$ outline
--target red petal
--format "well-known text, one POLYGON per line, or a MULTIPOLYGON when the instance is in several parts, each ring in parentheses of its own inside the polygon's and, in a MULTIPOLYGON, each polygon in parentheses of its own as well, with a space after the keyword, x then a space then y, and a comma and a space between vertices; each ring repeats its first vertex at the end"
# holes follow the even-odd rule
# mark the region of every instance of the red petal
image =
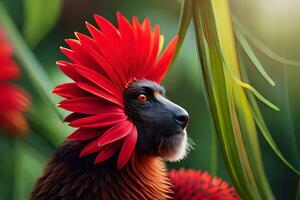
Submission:
POLYGON ((74 98, 61 101, 58 106, 65 109, 69 111, 85 114, 95 114, 108 113, 112 111, 122 113, 123 109, 113 104, 99 100, 99 98, 95 97, 76 97, 78 98, 74 98))
MULTIPOLYGON (((121 84, 120 80, 116 74, 116 73, 113 68, 110 64, 109 61, 108 63, 100 52, 99 49, 94 40, 85 35, 78 33, 76 33, 76 35, 79 39, 81 42, 83 47, 86 48, 90 55, 94 57, 94 58, 102 68, 105 72, 109 79, 110 79, 115 83, 121 84)), ((118 86, 121 88, 123 87, 118 86)))
POLYGON ((30 102, 28 94, 23 91, 22 89, 15 85, 6 83, 0 83, 0 111, 1 109, 0 116, 2 111, 16 111, 21 112, 26 111, 28 110, 30 106, 30 102))
POLYGON ((134 35, 135 41, 136 47, 135 45, 136 51, 135 62, 134 66, 131 71, 133 71, 134 75, 139 71, 138 67, 141 67, 141 54, 142 48, 141 44, 143 43, 142 38, 142 29, 140 24, 137 18, 135 17, 133 17, 132 24, 132 28, 134 35))
POLYGON ((136 143, 137 141, 137 134, 138 136, 137 130, 135 126, 133 126, 132 132, 125 138, 119 154, 117 164, 118 169, 122 169, 126 164, 130 158, 135 148, 136 143))
MULTIPOLYGON (((82 46, 82 47, 86 47, 87 46, 91 48, 92 49, 99 51, 98 47, 94 40, 86 35, 83 34, 78 32, 76 32, 74 33, 77 38, 80 42, 82 46)), ((89 51, 89 49, 85 49, 87 50, 88 53, 89 51)))
POLYGON ((76 83, 66 83, 56 86, 52 92, 62 97, 67 98, 72 98, 77 97, 88 96, 89 94, 77 86, 76 83))
POLYGON ((103 99, 116 104, 122 107, 123 107, 123 104, 120 100, 113 96, 111 94, 104 90, 98 89, 97 89, 94 87, 90 85, 83 83, 77 83, 78 86, 82 89, 103 99))
MULTIPOLYGON (((18 78, 20 74, 20 72, 15 62, 9 57, 0 57, 0 62, 1 70, 0 77, 0 81, 4 81, 11 80, 18 78)), ((2 52, 2 49, 1 50, 2 52)))
POLYGON ((64 118, 63 122, 69 122, 69 123, 75 120, 76 120, 87 117, 92 116, 90 115, 78 113, 72 113, 70 114, 64 118))
POLYGON ((153 32, 151 40, 152 41, 151 44, 149 56, 145 65, 144 70, 141 70, 139 74, 143 77, 144 76, 146 75, 143 73, 153 66, 156 59, 158 55, 159 46, 160 36, 160 26, 158 25, 156 25, 153 32))
POLYGON ((139 68, 142 67, 145 65, 145 64, 149 55, 150 46, 151 38, 151 27, 150 20, 146 18, 144 21, 142 27, 139 23, 136 17, 134 17, 133 20, 133 24, 136 30, 137 40, 137 49, 139 50, 137 53, 137 58, 138 60, 137 67, 140 67, 136 70, 138 71, 142 71, 143 70, 139 68))
POLYGON ((105 127, 110 126, 120 122, 123 121, 127 120, 127 116, 123 113, 119 113, 112 110, 111 113, 104 113, 76 120, 70 123, 70 126, 75 127, 83 127, 90 128, 105 127))
POLYGON ((3 34, 3 30, 1 28, 0 30, 0 41, 1 47, 0 56, 3 57, 12 57, 13 53, 14 53, 14 49, 13 49, 12 45, 11 45, 8 43, 7 43, 5 34, 3 34))
POLYGON ((106 35, 108 35, 118 42, 122 41, 120 39, 120 35, 118 31, 114 25, 112 24, 106 19, 101 16, 97 15, 94 15, 95 20, 97 24, 100 28, 102 32, 106 35))
POLYGON ((80 74, 97 85, 101 88, 105 90, 114 96, 120 101, 122 101, 122 98, 121 91, 114 87, 112 82, 100 74, 88 68, 80 66, 77 66, 76 69, 80 74))
POLYGON ((161 83, 159 82, 163 79, 167 72, 168 68, 170 65, 172 61, 174 54, 175 54, 176 46, 178 40, 178 36, 174 37, 165 50, 163 54, 160 58, 160 59, 154 68, 154 69, 151 70, 147 76, 147 78, 156 82, 161 83))
POLYGON ((139 66, 145 66, 147 59, 150 53, 151 39, 152 32, 151 31, 151 24, 149 19, 147 18, 146 18, 143 23, 142 27, 141 44, 140 50, 141 56, 140 55, 141 59, 139 66))
POLYGON ((56 63, 62 72, 70 78, 76 82, 79 81, 83 81, 81 82, 85 81, 85 79, 77 73, 73 66, 73 64, 65 61, 59 61, 56 63))
MULTIPOLYGON (((78 40, 70 39, 65 39, 66 42, 72 50, 64 48, 61 48, 61 51, 71 60, 77 64, 87 66, 92 69, 97 70, 101 69, 98 64, 81 45, 79 41, 78 40)), ((102 73, 104 72, 100 70, 99 72, 102 73)))
POLYGON ((126 61, 125 59, 120 56, 124 53, 122 53, 122 48, 120 48, 120 44, 115 43, 115 41, 112 41, 105 37, 102 32, 101 32, 89 23, 85 23, 89 31, 95 40, 101 52, 101 53, 106 59, 117 71, 119 78, 122 80, 123 84, 127 84, 128 78, 125 70, 124 70, 122 62, 126 61))
POLYGON ((102 148, 98 146, 97 141, 98 140, 94 140, 91 142, 82 149, 80 153, 79 157, 83 157, 98 151, 102 148))
POLYGON ((96 128, 98 129, 92 128, 94 129, 88 128, 79 128, 69 136, 65 139, 70 140, 74 140, 83 141, 92 139, 99 136, 99 135, 103 134, 106 130, 107 129, 101 128, 96 128))
POLYGON ((114 142, 123 138, 127 136, 132 130, 134 125, 133 124, 133 123, 128 120, 126 120, 115 125, 105 132, 98 140, 98 145, 101 146, 101 147, 114 142))
POLYGON ((134 71, 129 69, 131 68, 129 67, 136 66, 136 62, 135 62, 137 58, 136 55, 136 43, 131 25, 130 24, 126 18, 119 12, 117 12, 117 17, 119 29, 121 35, 123 47, 126 51, 127 49, 125 56, 126 54, 127 70, 128 71, 127 73, 129 77, 131 77, 135 75, 134 71))
POLYGON ((95 164, 97 164, 105 161, 115 154, 119 149, 121 145, 121 143, 120 142, 116 142, 110 145, 105 146, 97 156, 95 160, 95 164))
POLYGON ((13 133, 17 133, 21 135, 23 135, 27 133, 29 128, 27 124, 26 120, 22 112, 17 111, 13 110, 14 111, 9 111, 3 112, 5 111, 1 110, 0 120, 1 128, 3 128, 3 129, 13 133))

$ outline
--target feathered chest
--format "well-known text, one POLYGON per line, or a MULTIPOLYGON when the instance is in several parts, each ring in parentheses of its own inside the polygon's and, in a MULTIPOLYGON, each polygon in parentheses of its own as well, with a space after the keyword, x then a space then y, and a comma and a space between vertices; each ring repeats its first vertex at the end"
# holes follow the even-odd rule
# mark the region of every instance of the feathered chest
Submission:
POLYGON ((148 157, 135 155, 127 165, 122 170, 118 170, 115 166, 115 162, 113 158, 104 164, 100 165, 94 165, 92 156, 85 158, 78 158, 78 153, 81 149, 83 144, 76 142, 65 142, 57 151, 48 162, 44 170, 43 174, 38 181, 31 195, 31 200, 56 199, 63 199, 67 200, 82 199, 86 200, 105 199, 168 199, 171 193, 170 188, 170 182, 167 177, 164 164, 159 158, 148 157))

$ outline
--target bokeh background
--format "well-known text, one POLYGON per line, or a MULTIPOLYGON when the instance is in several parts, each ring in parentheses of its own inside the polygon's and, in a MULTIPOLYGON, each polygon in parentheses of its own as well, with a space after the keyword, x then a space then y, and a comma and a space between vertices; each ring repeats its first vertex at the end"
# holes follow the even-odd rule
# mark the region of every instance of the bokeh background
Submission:
MULTIPOLYGON (((47 10, 52 1, 45 1, 45 5, 28 7, 23 0, 0 0, 5 6, 21 33, 25 36, 35 55, 44 67, 54 85, 67 81, 66 77, 56 67, 55 62, 60 59, 65 59, 59 50, 59 46, 65 46, 64 38, 74 38, 74 31, 87 33, 83 22, 88 21, 94 24, 92 16, 95 12, 115 22, 115 11, 121 11, 126 17, 138 16, 139 20, 149 16, 153 24, 159 23, 167 41, 177 32, 181 5, 179 0, 130 0, 126 1, 110 0, 67 0, 61 1, 60 8, 61 12, 57 15, 57 21, 51 30, 47 33, 43 33, 43 27, 31 30, 25 29, 30 21, 29 10, 33 16, 41 10, 47 14, 40 17, 48 17, 47 10), (40 40, 32 42, 37 35, 45 35, 40 40)), ((45 161, 52 154, 55 149, 72 130, 58 120, 55 114, 36 93, 33 85, 24 71, 22 79, 17 82, 29 92, 33 100, 32 111, 27 115, 31 130, 25 138, 17 139, 4 133, 0 135, 0 200, 13 199, 18 200, 27 199, 35 180, 40 174, 45 161)), ((176 60, 163 84, 166 89, 169 98, 188 110, 191 120, 188 131, 190 137, 195 143, 194 148, 186 159, 179 163, 168 164, 169 168, 194 168, 208 171, 225 179, 230 182, 220 153, 214 139, 209 112, 202 83, 202 78, 196 49, 194 32, 191 24, 183 45, 176 60), (218 155, 216 160, 211 158, 215 151, 218 155)), ((250 83, 259 91, 281 109, 279 113, 258 102, 272 136, 287 159, 299 169, 300 139, 300 67, 288 65, 275 61, 254 47, 255 52, 266 70, 276 83, 275 87, 270 86, 259 74, 249 59, 242 55, 250 77, 250 83)), ((296 0, 230 0, 231 12, 251 33, 255 37, 280 56, 290 59, 300 61, 300 2, 296 0)), ((266 172, 275 196, 279 199, 294 199, 296 194, 298 176, 285 166, 261 137, 261 146, 266 172)))

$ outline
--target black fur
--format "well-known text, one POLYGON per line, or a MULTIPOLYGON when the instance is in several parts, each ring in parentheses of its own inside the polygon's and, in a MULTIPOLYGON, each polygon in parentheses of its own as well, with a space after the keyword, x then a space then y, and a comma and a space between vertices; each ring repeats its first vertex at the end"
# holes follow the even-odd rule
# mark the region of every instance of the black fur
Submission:
POLYGON ((162 140, 168 138, 173 139, 172 137, 179 138, 178 134, 183 136, 183 130, 187 125, 189 117, 187 112, 184 109, 170 101, 165 97, 165 91, 163 87, 151 81, 145 80, 138 80, 129 85, 128 89, 124 93, 124 98, 126 113, 129 117, 135 124, 138 130, 138 140, 137 147, 143 152, 153 155, 159 155, 158 148, 162 140), (137 100, 139 94, 145 94, 148 98, 148 102, 144 104, 139 104, 137 100))

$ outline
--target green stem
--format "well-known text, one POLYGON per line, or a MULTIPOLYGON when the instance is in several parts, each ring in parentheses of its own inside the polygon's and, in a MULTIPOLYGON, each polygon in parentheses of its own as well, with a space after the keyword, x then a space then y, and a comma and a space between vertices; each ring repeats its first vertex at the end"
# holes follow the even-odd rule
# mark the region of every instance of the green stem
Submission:
POLYGON ((188 29, 192 16, 192 0, 183 0, 180 17, 179 27, 178 29, 178 33, 179 39, 177 43, 176 50, 174 58, 176 58, 181 47, 188 29))
POLYGON ((62 119, 62 115, 55 106, 56 104, 55 100, 51 98, 49 94, 53 87, 50 80, 48 76, 41 65, 25 42, 14 23, 9 15, 3 6, 0 1, 0 24, 5 30, 7 36, 10 40, 15 49, 15 54, 17 58, 22 64, 32 83, 33 87, 44 101, 54 110, 58 117, 62 119))
POLYGON ((211 134, 211 173, 216 176, 217 175, 218 167, 218 157, 217 150, 218 150, 216 134, 215 131, 212 131, 211 134))

